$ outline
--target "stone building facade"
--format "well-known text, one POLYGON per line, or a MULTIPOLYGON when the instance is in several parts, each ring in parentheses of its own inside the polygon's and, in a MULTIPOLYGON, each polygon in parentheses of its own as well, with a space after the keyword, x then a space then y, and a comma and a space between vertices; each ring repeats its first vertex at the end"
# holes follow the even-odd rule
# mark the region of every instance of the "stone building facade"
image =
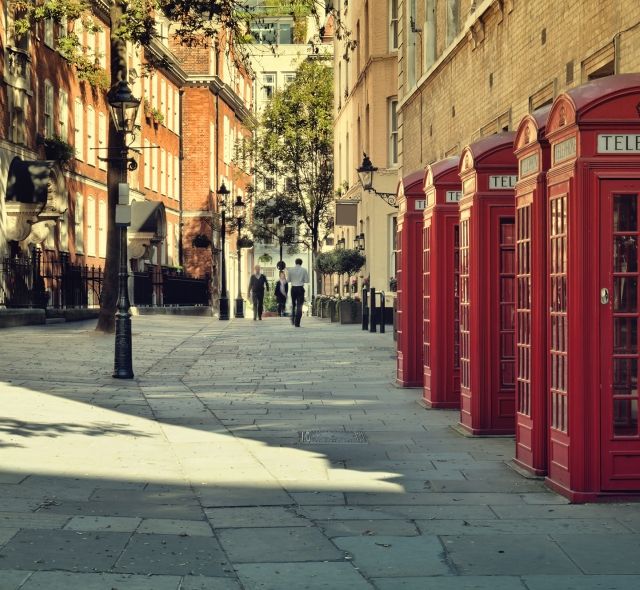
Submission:
POLYGON ((334 168, 335 188, 338 195, 335 236, 336 240, 344 240, 346 247, 354 247, 354 237, 363 235, 366 264, 359 274, 358 291, 365 279, 378 289, 388 291, 390 279, 396 275, 395 242, 397 210, 372 193, 363 191, 356 172, 365 152, 378 169, 376 188, 382 192, 395 193, 398 182, 399 153, 397 115, 398 96, 397 73, 399 34, 397 15, 397 4, 367 0, 357 0, 346 4, 339 3, 340 20, 350 35, 336 35, 334 43, 335 106, 334 127, 334 168))
POLYGON ((401 174, 408 174, 446 156, 459 154, 465 145, 483 136, 505 130, 514 130, 525 115, 552 102, 559 93, 592 79, 616 73, 634 72, 640 70, 640 5, 632 0, 571 0, 563 2, 512 0, 399 0, 399 26, 398 84, 401 174))

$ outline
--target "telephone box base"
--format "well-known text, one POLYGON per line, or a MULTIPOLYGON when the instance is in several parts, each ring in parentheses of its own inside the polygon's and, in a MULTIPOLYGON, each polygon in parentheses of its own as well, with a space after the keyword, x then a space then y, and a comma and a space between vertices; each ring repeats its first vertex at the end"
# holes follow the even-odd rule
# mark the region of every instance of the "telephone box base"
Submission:
POLYGON ((507 464, 523 477, 535 479, 544 479, 547 475, 547 469, 537 469, 530 466, 520 461, 516 458, 513 458, 511 462, 507 464))
POLYGON ((576 504, 591 503, 640 502, 640 490, 636 492, 583 492, 572 490, 546 477, 544 481, 545 485, 553 491, 567 498, 570 502, 576 504))
POLYGON ((451 428, 463 436, 468 437, 497 438, 514 438, 514 434, 513 430, 502 430, 480 429, 473 428, 466 425, 461 422, 451 426, 451 428))
POLYGON ((455 402, 441 401, 434 401, 427 399, 423 397, 417 402, 422 406, 427 409, 434 409, 457 410, 460 408, 460 404, 455 402))
POLYGON ((422 389, 422 382, 417 380, 411 381, 407 381, 400 378, 396 378, 395 385, 401 388, 418 388, 422 389))

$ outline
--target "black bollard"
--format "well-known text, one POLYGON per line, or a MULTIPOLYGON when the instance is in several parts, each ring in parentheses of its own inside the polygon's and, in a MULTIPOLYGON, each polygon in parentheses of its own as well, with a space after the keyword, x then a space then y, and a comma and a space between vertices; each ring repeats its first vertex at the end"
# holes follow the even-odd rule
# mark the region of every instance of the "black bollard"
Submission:
POLYGON ((376 311, 376 293, 375 288, 371 287, 370 290, 370 304, 369 306, 370 314, 369 331, 374 334, 377 331, 375 309, 376 311))
POLYGON ((367 287, 362 287, 362 303, 361 301, 362 308, 362 330, 367 330, 368 328, 369 317, 369 313, 367 305, 368 301, 368 294, 367 287))
POLYGON ((380 334, 385 333, 385 295, 384 291, 380 291, 380 306, 379 310, 380 316, 380 334))

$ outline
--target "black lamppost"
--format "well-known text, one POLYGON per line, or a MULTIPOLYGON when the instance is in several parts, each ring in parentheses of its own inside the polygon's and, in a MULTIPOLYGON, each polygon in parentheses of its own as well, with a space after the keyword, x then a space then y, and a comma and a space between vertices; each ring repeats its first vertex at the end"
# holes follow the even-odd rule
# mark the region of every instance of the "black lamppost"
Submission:
POLYGON ((230 193, 223 181, 217 192, 219 199, 218 204, 221 211, 221 248, 220 252, 221 260, 220 264, 221 272, 221 288, 219 300, 219 320, 229 320, 229 301, 227 289, 227 278, 225 252, 226 224, 226 199, 230 193))
POLYGON ((238 280, 238 285, 237 297, 235 303, 235 318, 244 318, 244 302, 242 296, 241 273, 241 245, 242 241, 241 236, 241 230, 243 225, 245 208, 246 206, 240 195, 238 195, 233 205, 233 213, 236 221, 237 231, 238 280))
POLYGON ((378 191, 374 188, 374 176, 378 169, 378 168, 374 166, 366 153, 363 153, 363 160, 360 167, 357 170, 361 184, 364 190, 374 193, 381 198, 388 204, 393 207, 398 208, 398 206, 395 193, 390 193, 378 191))
POLYGON ((279 244, 279 262, 277 266, 278 270, 284 270, 283 253, 283 245, 285 238, 286 227, 282 220, 279 216, 276 227, 276 233, 278 238, 279 244))
POLYGON ((116 221, 119 231, 120 255, 117 308, 115 316, 115 357, 113 378, 130 379, 134 377, 132 365, 132 340, 130 303, 128 291, 127 236, 127 228, 130 223, 130 210, 128 200, 127 169, 135 170, 137 166, 134 160, 128 159, 128 147, 126 143, 126 134, 133 133, 140 101, 132 93, 128 85, 125 81, 120 80, 108 93, 107 100, 116 131, 120 136, 119 146, 120 150, 119 157, 107 158, 120 164, 119 201, 118 207, 126 209, 116 209, 116 221))

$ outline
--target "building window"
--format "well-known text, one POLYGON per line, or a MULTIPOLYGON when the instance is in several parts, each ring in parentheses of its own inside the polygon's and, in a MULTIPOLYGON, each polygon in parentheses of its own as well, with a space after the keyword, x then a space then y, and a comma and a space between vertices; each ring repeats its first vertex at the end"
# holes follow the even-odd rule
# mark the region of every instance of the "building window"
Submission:
POLYGON ((615 75, 615 43, 609 43, 609 44, 593 54, 582 62, 582 77, 583 81, 588 81, 608 76, 615 75))
POLYGON ((172 105, 173 101, 173 93, 171 88, 167 84, 167 110, 166 121, 165 123, 169 130, 174 131, 173 126, 173 109, 172 105))
POLYGON ((295 79, 296 77, 296 73, 294 72, 285 72, 287 73, 283 73, 283 79, 284 85, 285 87, 292 83, 295 79))
POLYGON ((104 258, 106 257, 107 231, 107 207, 105 201, 101 200, 99 201, 98 216, 98 256, 104 258))
POLYGON ((106 69, 107 63, 106 32, 104 28, 100 28, 102 29, 97 33, 98 37, 98 54, 99 64, 101 68, 106 69))
POLYGON ((96 33, 91 30, 87 30, 86 39, 87 37, 87 55, 94 63, 97 61, 97 57, 96 44, 97 46, 96 33))
POLYGON ((271 191, 275 190, 276 183, 274 177, 265 177, 264 180, 264 187, 265 191, 271 191))
POLYGON ((410 88, 416 85, 416 73, 417 63, 416 54, 417 40, 416 19, 417 13, 416 0, 408 0, 407 21, 406 25, 407 33, 407 80, 410 88))
POLYGON ((59 90, 58 95, 58 134, 64 141, 68 141, 68 119, 69 115, 68 108, 68 94, 63 90, 59 90))
POLYGON ((389 49, 392 51, 398 49, 398 30, 399 26, 398 17, 398 0, 389 0, 389 49))
POLYGON ((461 0, 447 0, 447 22, 446 20, 447 45, 451 44, 456 37, 459 31, 460 1, 461 0))
POLYGON ((69 252, 69 224, 68 211, 65 211, 59 220, 58 227, 59 246, 59 250, 63 252, 69 252))
POLYGON ((50 48, 54 48, 54 22, 53 18, 46 18, 44 21, 44 42, 46 46, 50 48))
POLYGON ((425 7, 424 38, 424 71, 426 72, 436 62, 437 40, 436 11, 436 0, 425 0, 425 7))
POLYGON ((44 135, 47 139, 53 137, 54 133, 54 94, 53 87, 49 81, 45 79, 44 86, 44 135))
POLYGON ((173 119, 174 129, 175 133, 179 134, 180 130, 179 124, 181 120, 179 119, 180 115, 179 109, 180 103, 179 92, 176 88, 174 91, 174 100, 173 119))
POLYGON ((161 194, 166 194, 166 159, 167 155, 165 150, 162 147, 160 150, 160 190, 161 194))
POLYGON ((167 225, 167 264, 172 266, 174 263, 174 238, 175 240, 174 231, 174 226, 170 221, 167 225))
POLYGON ((167 195, 169 198, 173 198, 173 157, 168 152, 167 157, 167 195))
POLYGON ((75 157, 79 160, 84 160, 84 134, 83 105, 81 100, 77 98, 74 104, 74 135, 75 157))
POLYGON ((174 164, 174 199, 180 199, 180 179, 179 160, 178 156, 173 156, 174 164))
POLYGON ((166 123, 166 98, 167 92, 166 83, 164 79, 160 79, 160 104, 159 109, 161 114, 165 119, 165 125, 166 123))
POLYGON ((231 157, 231 147, 232 139, 231 134, 230 123, 229 119, 225 114, 223 121, 223 129, 224 133, 223 138, 223 159, 226 164, 230 163, 231 157))
POLYGON ((87 200, 87 255, 94 257, 96 254, 96 235, 95 230, 96 210, 94 198, 90 196, 87 200))
POLYGON ((390 246, 389 273, 389 278, 395 278, 398 268, 399 246, 397 237, 397 217, 393 215, 390 219, 390 246))
POLYGON ((87 163, 95 167, 96 159, 96 150, 95 139, 96 130, 95 128, 96 124, 95 111, 93 107, 89 106, 87 110, 87 163))
MULTIPOLYGON (((105 113, 98 113, 98 154, 99 158, 107 158, 109 152, 106 150, 107 144, 107 125, 105 113)), ((102 170, 107 170, 107 162, 99 159, 98 167, 102 170)))
POLYGON ((75 249, 76 253, 84 253, 84 249, 85 245, 84 240, 84 201, 83 197, 80 193, 76 193, 76 198, 74 214, 74 223, 75 249))
POLYGON ((151 146, 151 182, 151 189, 156 193, 158 189, 158 151, 157 146, 151 146))
POLYGON ((397 110, 398 102, 396 98, 389 101, 389 165, 393 166, 398 164, 398 117, 397 110))
POLYGON ((261 80, 261 96, 263 100, 270 100, 275 93, 276 89, 276 73, 263 73, 261 80))
POLYGON ((17 91, 12 93, 13 99, 11 107, 10 134, 13 142, 20 145, 24 145, 26 142, 26 102, 24 93, 17 91))

